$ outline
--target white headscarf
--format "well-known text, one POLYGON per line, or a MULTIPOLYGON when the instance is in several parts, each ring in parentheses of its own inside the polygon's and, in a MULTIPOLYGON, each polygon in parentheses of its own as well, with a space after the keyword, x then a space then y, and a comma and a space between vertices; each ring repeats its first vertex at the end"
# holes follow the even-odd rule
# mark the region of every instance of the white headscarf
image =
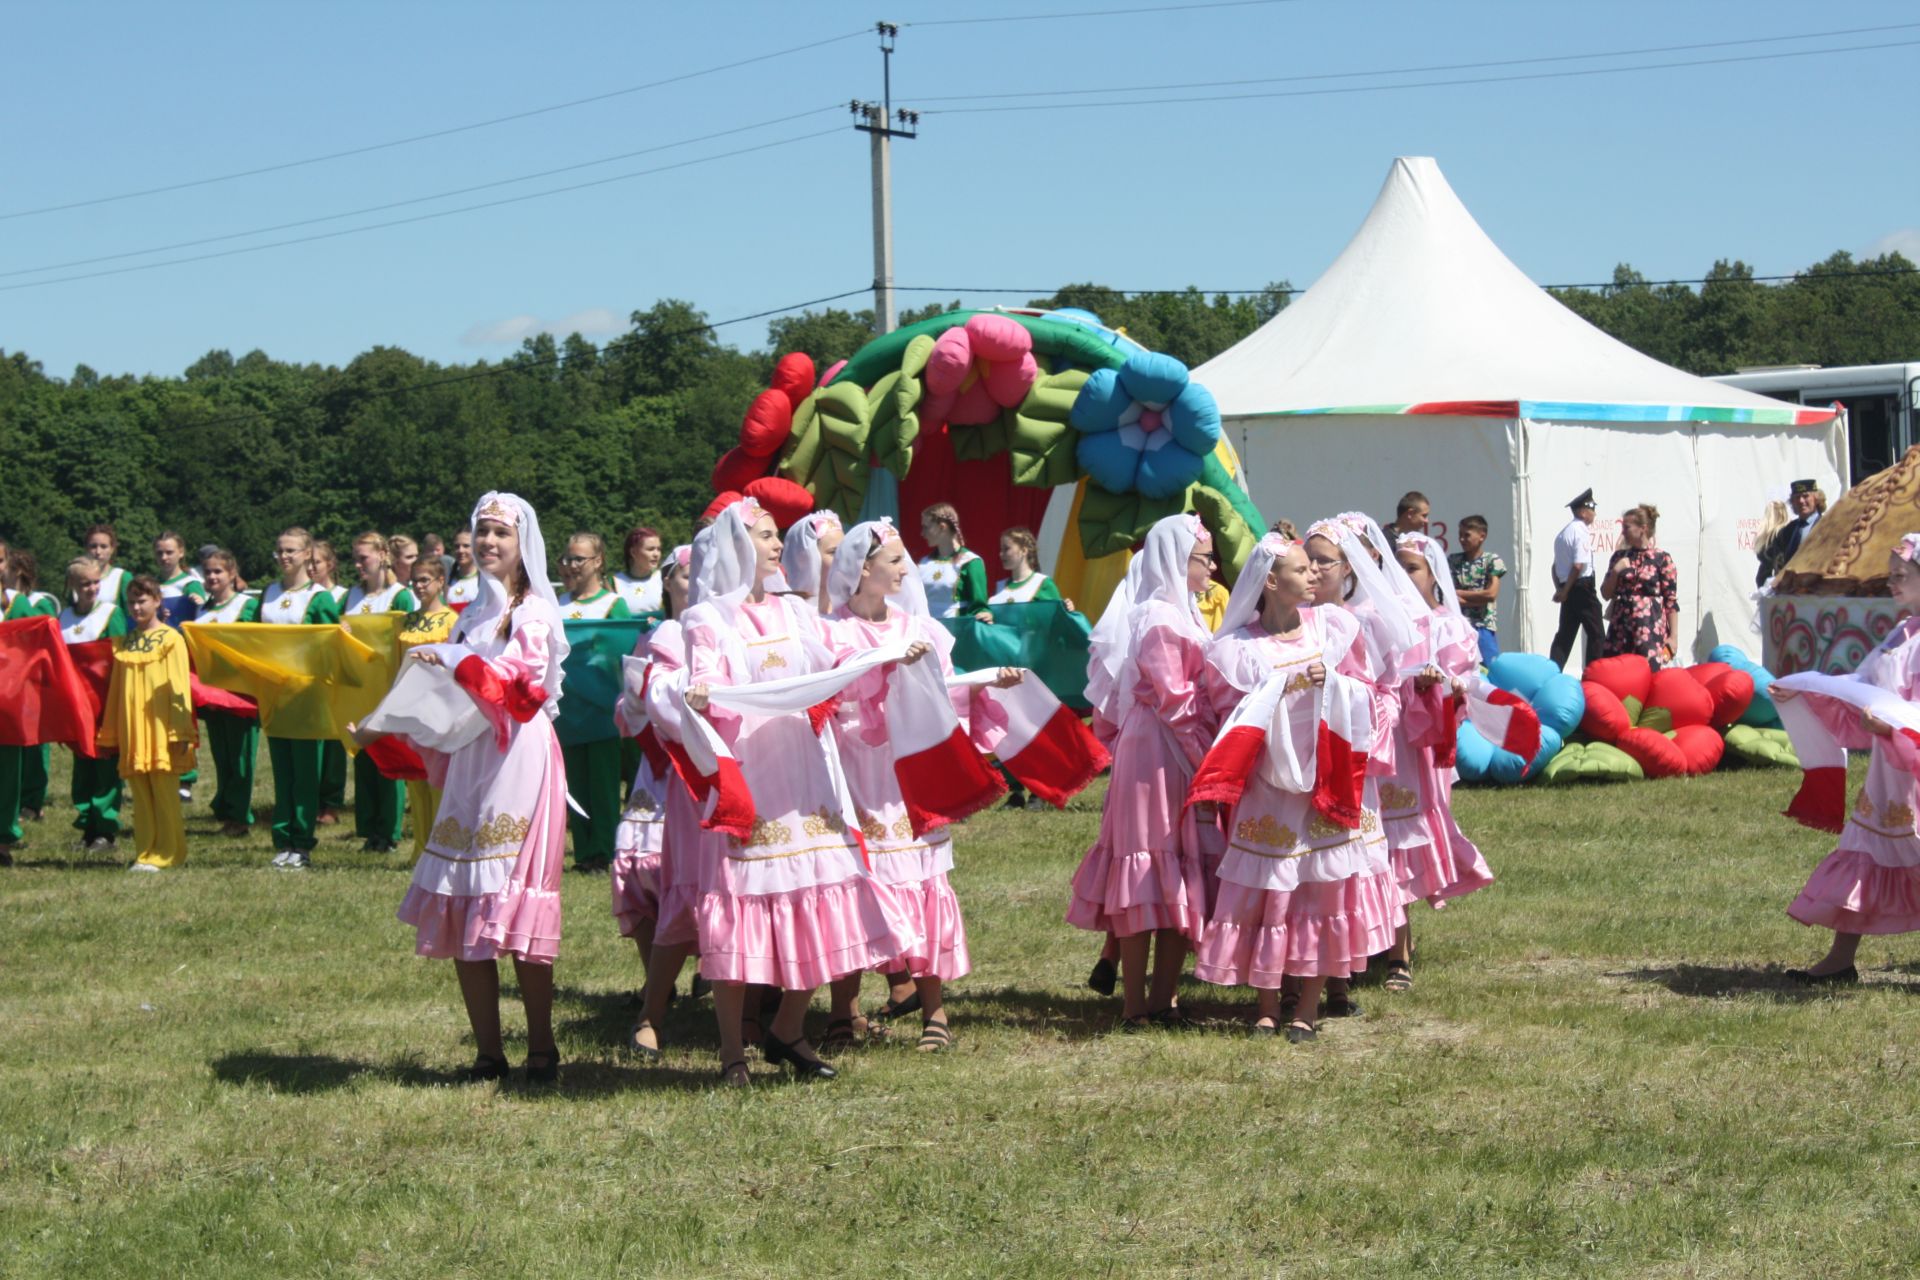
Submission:
POLYGON ((1289 540, 1279 532, 1268 532, 1259 540, 1243 566, 1234 586, 1217 635, 1224 638, 1255 620, 1259 614, 1265 591, 1266 580, 1276 562, 1302 543, 1289 540))
MULTIPOLYGON (((555 592, 547 574, 547 552, 536 513, 525 500, 511 493, 489 491, 478 500, 470 517, 469 532, 474 533, 483 518, 514 526, 518 537, 521 562, 529 583, 528 595, 519 606, 523 620, 535 616, 548 622, 552 636, 548 669, 541 682, 548 696, 542 708, 550 718, 557 716, 562 678, 561 665, 570 651, 555 592)), ((511 594, 506 584, 486 572, 479 573, 478 598, 467 608, 460 621, 460 630, 468 637, 484 637, 512 608, 511 594)))
POLYGON ((750 530, 765 514, 756 501, 747 497, 726 506, 712 524, 695 535, 690 558, 689 613, 690 621, 695 610, 710 611, 726 630, 736 630, 739 607, 752 590, 758 558, 750 530))
POLYGON ((1372 617, 1374 625, 1362 629, 1370 645, 1383 645, 1389 652, 1371 655, 1381 670, 1391 671, 1403 655, 1415 648, 1420 638, 1415 619, 1429 611, 1430 605, 1420 601, 1419 593, 1395 559, 1392 545, 1376 522, 1362 513, 1349 512, 1313 523, 1306 537, 1323 536, 1340 547, 1355 581, 1354 594, 1343 603, 1358 615, 1364 609, 1372 617), (1369 547, 1379 550, 1380 564, 1368 552, 1369 547))
POLYGON ((788 530, 783 547, 781 561, 782 572, 789 591, 816 598, 821 590, 818 544, 824 531, 842 529, 840 517, 832 510, 822 510, 804 517, 788 530))
POLYGON ((1457 591, 1445 553, 1438 542, 1424 533, 1409 531, 1398 535, 1398 546, 1413 549, 1421 554, 1440 591, 1442 608, 1449 615, 1462 616, 1457 591))
POLYGON ((1160 519, 1150 529, 1140 552, 1133 557, 1124 580, 1111 599, 1091 635, 1087 689, 1088 702, 1110 723, 1118 725, 1129 706, 1138 677, 1136 646, 1140 637, 1154 626, 1172 626, 1189 633, 1203 648, 1211 637, 1188 586, 1187 565, 1196 544, 1212 542, 1197 514, 1181 513, 1160 519))
MULTIPOLYGON (((899 540, 900 536, 889 518, 861 522, 846 533, 832 560, 826 583, 830 606, 836 610, 846 605, 858 590, 861 572, 870 557, 891 540, 899 540)), ((912 616, 927 617, 929 612, 923 584, 918 573, 909 568, 899 590, 888 597, 889 604, 912 616)))

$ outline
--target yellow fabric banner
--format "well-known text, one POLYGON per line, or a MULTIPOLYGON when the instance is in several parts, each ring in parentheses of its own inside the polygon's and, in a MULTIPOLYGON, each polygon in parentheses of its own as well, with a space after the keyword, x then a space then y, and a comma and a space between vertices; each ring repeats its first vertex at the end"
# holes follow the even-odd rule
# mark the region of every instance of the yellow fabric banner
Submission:
POLYGON ((1125 576, 1131 555, 1129 550, 1090 560, 1085 555, 1079 532, 1081 506, 1088 482, 1083 477, 1078 484, 1052 575, 1063 597, 1073 601, 1076 609, 1091 622, 1097 622, 1111 596, 1125 576))
POLYGON ((199 679, 206 684, 252 697, 258 702, 262 729, 274 737, 320 740, 338 739, 353 747, 343 727, 370 714, 391 686, 397 666, 397 636, 404 614, 354 616, 342 625, 218 624, 188 623, 183 628, 199 679))

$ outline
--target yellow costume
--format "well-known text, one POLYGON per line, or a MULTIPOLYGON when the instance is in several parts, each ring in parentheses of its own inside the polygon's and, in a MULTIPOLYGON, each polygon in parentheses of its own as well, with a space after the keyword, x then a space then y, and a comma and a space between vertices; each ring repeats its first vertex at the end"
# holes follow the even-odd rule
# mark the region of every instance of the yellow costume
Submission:
POLYGON ((118 771, 128 784, 135 807, 135 832, 139 863, 170 869, 183 863, 188 856, 176 776, 193 766, 198 737, 192 702, 186 643, 177 631, 162 627, 131 633, 114 640, 114 662, 97 739, 99 747, 119 751, 118 771))
POLYGON ((1196 597, 1196 607, 1210 631, 1217 632, 1224 618, 1230 594, 1227 588, 1216 582, 1209 582, 1208 589, 1196 597))
MULTIPOLYGON (((455 611, 444 606, 433 611, 417 610, 406 617, 396 637, 399 660, 404 662, 409 651, 420 645, 446 642, 457 619, 455 611)), ((440 790, 421 780, 409 780, 405 785, 411 814, 414 852, 417 859, 425 850, 426 841, 435 823, 441 797, 440 790)))

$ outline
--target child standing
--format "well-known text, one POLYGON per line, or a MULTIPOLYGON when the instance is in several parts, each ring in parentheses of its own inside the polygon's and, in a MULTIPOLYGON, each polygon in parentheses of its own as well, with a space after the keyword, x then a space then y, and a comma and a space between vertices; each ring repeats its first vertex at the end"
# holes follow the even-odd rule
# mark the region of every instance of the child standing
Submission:
MULTIPOLYGON (((615 832, 621 811, 621 742, 617 737, 562 746, 570 795, 583 812, 568 812, 575 869, 595 873, 609 870, 614 854, 615 832)), ((604 584, 604 541, 597 533, 575 532, 558 562, 564 591, 557 600, 564 621, 624 620, 632 617, 627 600, 604 584)))
MULTIPOLYGON (((282 738, 267 734, 269 756, 275 787, 273 834, 280 851, 271 865, 283 870, 307 870, 311 853, 317 841, 316 829, 322 798, 323 743, 319 740, 282 738)), ((305 529, 296 527, 284 530, 276 542, 276 558, 280 568, 280 580, 268 585, 261 598, 258 621, 271 624, 338 624, 342 615, 333 593, 310 577, 311 538, 305 529)))
MULTIPOLYGON (((386 853, 395 850, 403 827, 404 784, 381 774, 371 758, 362 752, 353 762, 355 827, 366 853, 386 853)), ((361 581, 349 591, 343 611, 345 616, 363 616, 381 613, 412 613, 416 603, 407 586, 396 577, 391 542, 380 533, 367 531, 353 541, 353 556, 361 581)))
POLYGON ((989 594, 985 566, 980 557, 965 548, 957 510, 949 503, 937 503, 926 508, 921 517, 921 536, 932 548, 931 554, 919 562, 918 570, 931 615, 935 618, 970 616, 984 608, 989 594))
MULTIPOLYGON (((407 585, 419 606, 405 618, 397 637, 398 657, 403 664, 411 650, 422 645, 446 642, 458 616, 443 600, 447 574, 444 563, 439 557, 425 556, 415 562, 407 585)), ((441 791, 426 780, 410 780, 405 783, 408 808, 411 815, 413 850, 416 859, 423 853, 440 804, 441 791)))
MULTIPOLYGON (((221 834, 231 837, 245 837, 253 824, 251 800, 259 736, 259 719, 208 706, 201 713, 215 767, 216 789, 212 805, 213 815, 222 822, 221 834)), ((234 555, 221 548, 207 555, 203 561, 207 595, 198 621, 209 623, 258 622, 260 601, 244 593, 234 555)))
MULTIPOLYGON (((70 794, 76 811, 74 825, 87 852, 107 852, 114 849, 119 832, 118 809, 122 785, 115 760, 109 753, 92 759, 74 753, 70 794)), ((70 645, 123 636, 128 630, 124 612, 102 589, 102 575, 97 557, 74 560, 67 569, 67 587, 72 603, 57 616, 64 641, 70 645)))
POLYGON ((132 795, 138 856, 130 871, 155 872, 180 866, 188 857, 176 777, 192 764, 197 743, 185 639, 161 620, 162 586, 153 577, 143 575, 130 581, 126 595, 133 628, 115 641, 113 667, 97 740, 100 749, 117 751, 118 772, 132 795))

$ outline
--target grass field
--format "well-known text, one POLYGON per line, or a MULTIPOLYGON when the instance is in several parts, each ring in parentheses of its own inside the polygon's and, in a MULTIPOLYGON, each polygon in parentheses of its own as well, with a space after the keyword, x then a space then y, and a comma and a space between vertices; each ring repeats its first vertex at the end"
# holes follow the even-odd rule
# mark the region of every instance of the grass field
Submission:
POLYGON ((1782 911, 1830 840, 1777 817, 1798 775, 1760 770, 1608 788, 1463 792, 1459 813, 1501 880, 1445 912, 1418 911, 1418 988, 1402 997, 1362 988, 1363 1018, 1328 1025, 1312 1047, 1243 1037, 1248 994, 1189 985, 1182 1001, 1218 1021, 1213 1034, 1116 1036, 1117 1007, 1082 986, 1097 942, 1060 924, 1068 877, 1097 825, 1098 789, 1063 813, 985 814, 964 830, 956 875, 978 968, 952 995, 956 1051, 933 1059, 887 1043, 842 1058, 839 1082, 799 1087, 761 1066, 748 1093, 717 1090, 710 1005, 676 1004, 665 1063, 645 1067, 618 1053, 640 967, 609 919, 606 878, 568 874, 558 1013, 564 1085, 550 1092, 449 1083, 472 1056, 449 965, 416 959, 394 915, 408 862, 324 839, 308 875, 272 873, 267 840, 220 841, 202 807, 189 810, 194 861, 184 871, 140 878, 74 853, 57 804, 0 880, 7 956, 0 963, 0 1273, 12 1276, 1210 1275, 1817 1276, 1910 1274, 1920 1260, 1919 940, 1867 943, 1860 990, 1810 996, 1779 977, 1826 945, 1782 911))

